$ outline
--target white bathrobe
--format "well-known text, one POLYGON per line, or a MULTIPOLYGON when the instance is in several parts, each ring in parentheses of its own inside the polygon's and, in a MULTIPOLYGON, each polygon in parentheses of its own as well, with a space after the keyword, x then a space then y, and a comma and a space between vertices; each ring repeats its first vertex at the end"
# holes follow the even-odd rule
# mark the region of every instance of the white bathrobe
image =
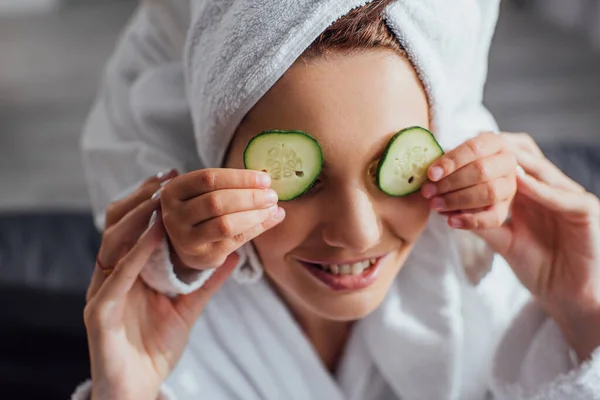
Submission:
MULTIPOLYGON (((163 385, 162 397, 172 399, 286 399, 427 400, 600 399, 600 350, 586 363, 576 361, 556 325, 531 300, 502 258, 464 247, 463 235, 450 230, 441 216, 433 215, 427 228, 380 307, 355 325, 336 377, 329 374, 288 311, 261 276, 262 268, 250 245, 240 250, 241 262, 235 274, 215 296, 197 322, 179 365, 163 385)), ((107 68, 99 96, 88 121, 82 140, 84 162, 98 227, 103 226, 103 212, 110 201, 124 195, 150 175, 175 167, 182 172, 221 165, 225 150, 241 118, 276 81, 321 31, 354 7, 364 4, 365 0, 205 0, 150 0, 143 2, 126 29, 107 68)), ((498 0, 400 0, 386 10, 386 21, 407 51, 427 91, 432 114, 432 129, 445 148, 452 148, 482 130, 498 130, 493 119, 481 104, 489 46, 498 13, 498 0)), ((187 293, 201 286, 211 271, 184 278, 175 275, 163 245, 141 275, 150 286, 165 293, 187 293)), ((73 398, 87 398, 89 381, 78 388, 73 398)))

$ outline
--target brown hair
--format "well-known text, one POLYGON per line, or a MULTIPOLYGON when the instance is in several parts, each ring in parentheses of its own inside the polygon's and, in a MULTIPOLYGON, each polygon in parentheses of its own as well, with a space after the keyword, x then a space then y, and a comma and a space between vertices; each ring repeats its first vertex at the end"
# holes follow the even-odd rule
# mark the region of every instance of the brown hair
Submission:
POLYGON ((406 53, 397 39, 385 22, 383 13, 386 7, 395 1, 393 0, 373 0, 365 5, 354 9, 334 23, 317 38, 312 43, 303 54, 301 58, 308 59, 326 55, 332 51, 356 51, 374 49, 385 49, 390 50, 406 58, 406 53))

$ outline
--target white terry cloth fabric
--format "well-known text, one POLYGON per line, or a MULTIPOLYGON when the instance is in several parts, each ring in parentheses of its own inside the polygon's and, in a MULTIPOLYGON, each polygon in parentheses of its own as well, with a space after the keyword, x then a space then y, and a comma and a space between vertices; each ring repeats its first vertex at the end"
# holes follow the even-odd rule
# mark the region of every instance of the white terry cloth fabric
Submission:
MULTIPOLYGON (((336 380, 327 373, 284 306, 260 277, 261 265, 249 245, 242 252, 247 261, 239 266, 255 285, 240 285, 241 279, 230 280, 211 302, 198 322, 182 360, 165 385, 165 393, 181 400, 195 398, 252 399, 430 399, 483 400, 490 388, 497 399, 508 399, 514 393, 532 393, 540 399, 554 399, 550 393, 569 392, 574 398, 599 399, 600 389, 597 382, 598 358, 576 369, 558 359, 548 360, 539 349, 567 354, 568 348, 560 336, 546 333, 556 328, 550 320, 530 327, 530 335, 522 334, 523 326, 515 323, 503 341, 503 347, 529 349, 527 358, 492 356, 502 332, 529 297, 501 258, 495 257, 492 271, 473 287, 464 274, 457 238, 440 217, 435 215, 380 308, 356 325, 336 380), (502 374, 507 369, 520 371, 513 375, 502 374)), ((211 0, 200 2, 166 0, 145 2, 131 22, 108 68, 104 88, 87 125, 82 144, 94 205, 98 215, 117 194, 153 173, 174 167, 181 171, 218 166, 237 124, 254 103, 269 89, 318 34, 339 17, 366 1, 318 0, 211 0)), ((386 11, 387 22, 409 53, 429 95, 433 130, 445 148, 451 148, 482 130, 497 130, 495 122, 481 104, 489 45, 497 17, 498 0, 399 0, 386 11)), ((143 273, 147 283, 162 291, 175 294, 195 290, 205 277, 177 277, 167 259, 159 254, 143 273)))
MULTIPOLYGON (((565 347, 556 331, 533 305, 525 308, 502 345, 508 353, 498 352, 495 369, 500 369, 493 381, 492 394, 488 393, 489 356, 494 352, 489 337, 513 315, 513 310, 494 307, 497 297, 509 298, 519 294, 509 268, 498 259, 496 266, 477 288, 465 289, 461 341, 462 355, 455 354, 456 375, 463 374, 462 384, 446 393, 448 379, 445 370, 438 368, 428 371, 425 364, 430 361, 434 367, 444 355, 438 355, 446 346, 443 338, 431 333, 437 326, 444 325, 444 308, 427 300, 435 286, 423 287, 421 279, 412 292, 398 280, 384 308, 356 325, 336 376, 328 373, 285 306, 263 279, 253 285, 243 285, 230 281, 217 293, 193 329, 189 344, 176 368, 162 387, 161 399, 172 400, 219 399, 268 400, 272 399, 391 400, 421 399, 500 400, 534 399, 539 400, 578 399, 598 399, 598 350, 594 360, 576 369, 570 364, 565 347), (404 369, 383 369, 379 366, 396 362, 404 369), (493 312, 494 318, 482 318, 481 313, 493 312), (373 350, 378 347, 386 351, 385 355, 373 350), (439 382, 444 386, 439 390, 435 388, 439 382), (378 345, 372 340, 385 340, 378 345)), ((405 279, 416 277, 421 266, 414 257, 403 273, 405 279)), ((73 396, 73 400, 88 399, 91 384, 88 380, 73 396)))

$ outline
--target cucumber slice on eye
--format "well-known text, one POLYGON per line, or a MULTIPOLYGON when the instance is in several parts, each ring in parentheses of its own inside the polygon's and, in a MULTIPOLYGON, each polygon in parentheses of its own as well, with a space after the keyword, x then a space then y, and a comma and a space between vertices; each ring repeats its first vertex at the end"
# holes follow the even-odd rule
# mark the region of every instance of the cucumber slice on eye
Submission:
POLYGON ((277 192, 280 201, 287 201, 295 199, 308 191, 317 179, 322 169, 323 159, 321 147, 313 137, 306 133, 299 131, 270 130, 262 132, 251 140, 244 151, 244 168, 266 172, 271 176, 271 188, 277 192))
POLYGON ((403 130, 394 135, 388 143, 377 169, 377 184, 383 192, 391 196, 405 196, 417 192, 427 180, 427 170, 434 161, 445 153, 430 131, 420 127, 411 127, 403 130))

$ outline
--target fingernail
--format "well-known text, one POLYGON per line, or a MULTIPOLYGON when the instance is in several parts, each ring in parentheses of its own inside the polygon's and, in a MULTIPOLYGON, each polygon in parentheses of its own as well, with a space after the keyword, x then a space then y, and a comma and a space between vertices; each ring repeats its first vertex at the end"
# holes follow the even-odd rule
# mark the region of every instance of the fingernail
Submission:
POLYGON ((168 175, 171 170, 167 171, 162 171, 157 174, 156 177, 158 180, 162 180, 166 175, 168 175))
POLYGON ((422 188, 422 193, 424 197, 429 199, 437 194, 437 187, 435 184, 431 183, 426 183, 422 188))
POLYGON ((159 198, 162 190, 162 188, 159 189, 152 195, 151 200, 153 201, 159 198))
POLYGON ((437 166, 433 166, 432 168, 431 166, 429 173, 431 180, 436 181, 437 181, 443 176, 444 172, 444 171, 441 167, 437 166))
POLYGON ((460 219, 456 218, 450 218, 449 221, 449 225, 454 228, 462 228, 464 225, 462 221, 460 219))
POLYGON ((157 211, 154 211, 151 216, 149 222, 149 227, 154 226, 152 225, 156 222, 157 216, 157 211))
POLYGON ((162 188, 168 184, 172 179, 168 179, 164 181, 160 184, 160 187, 162 188))
POLYGON ((267 189, 266 192, 266 199, 268 204, 276 204, 278 200, 278 196, 276 192, 275 191, 271 189, 267 189))
POLYGON ((269 206, 268 211, 270 215, 274 215, 278 212, 279 206, 275 205, 275 206, 270 207, 269 206))
POLYGON ((258 174, 257 179, 257 185, 258 183, 259 187, 263 187, 265 188, 269 187, 271 183, 271 176, 265 173, 260 173, 262 174, 258 174))
POLYGON ((156 178, 160 181, 162 181, 168 178, 170 179, 171 178, 177 173, 177 170, 175 169, 169 169, 171 170, 161 172, 156 175, 156 178))
POLYGON ((435 197, 437 198, 433 198, 431 202, 431 205, 434 210, 439 211, 444 210, 446 207, 446 203, 444 199, 440 197, 435 197))
POLYGON ((520 177, 524 177, 526 174, 525 170, 519 165, 517 165, 516 170, 517 175, 520 177))

